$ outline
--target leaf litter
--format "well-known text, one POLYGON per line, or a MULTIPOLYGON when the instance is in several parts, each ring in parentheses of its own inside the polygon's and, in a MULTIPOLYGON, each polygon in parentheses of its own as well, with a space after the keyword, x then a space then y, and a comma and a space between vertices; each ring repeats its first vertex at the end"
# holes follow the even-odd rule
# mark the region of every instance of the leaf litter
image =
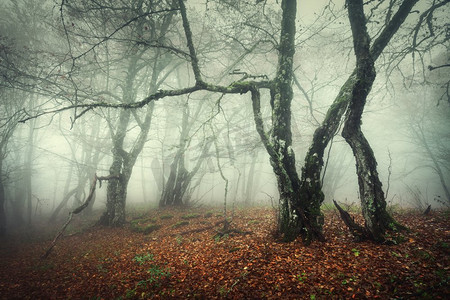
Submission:
POLYGON ((449 283, 450 225, 448 211, 435 211, 426 216, 414 211, 404 211, 395 215, 396 219, 408 227, 411 231, 396 233, 390 237, 397 245, 379 245, 369 242, 355 243, 335 210, 326 212, 324 230, 327 239, 325 243, 315 242, 306 248, 299 239, 291 243, 281 243, 274 238, 275 212, 270 208, 252 208, 238 209, 231 224, 235 230, 219 235, 223 219, 218 208, 184 210, 174 209, 152 210, 137 222, 130 221, 129 225, 123 228, 89 227, 61 238, 50 256, 45 259, 39 259, 51 243, 51 237, 26 242, 16 237, 9 237, 2 241, 0 248, 0 299, 189 299, 193 298, 212 299, 365 299, 450 299, 449 283), (158 225, 156 230, 149 232, 136 230, 135 223, 141 226, 158 225), (173 226, 182 222, 183 226, 173 226))

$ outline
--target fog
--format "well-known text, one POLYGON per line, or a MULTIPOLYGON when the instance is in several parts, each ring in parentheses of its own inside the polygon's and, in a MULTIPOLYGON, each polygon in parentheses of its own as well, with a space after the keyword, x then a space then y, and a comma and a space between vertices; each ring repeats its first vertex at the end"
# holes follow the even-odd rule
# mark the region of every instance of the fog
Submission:
MULTIPOLYGON (((196 84, 196 75, 191 66, 180 16, 162 4, 150 10, 146 5, 138 9, 120 8, 118 12, 79 1, 62 6, 58 1, 4 1, 0 4, 1 98, 1 178, 7 229, 54 217, 62 218, 85 201, 95 175, 100 176, 116 175, 117 159, 123 159, 118 168, 126 181, 126 208, 131 211, 136 206, 152 209, 168 206, 222 206, 225 200, 228 206, 277 206, 279 197, 277 181, 269 156, 256 129, 250 95, 206 90, 169 94, 136 108, 131 105, 163 91, 178 91, 196 84)), ((450 173, 450 156, 448 38, 441 42, 442 25, 439 18, 449 12, 447 7, 437 16, 435 38, 426 40, 410 53, 406 49, 418 18, 414 14, 405 23, 376 63, 377 78, 368 97, 362 118, 362 129, 373 150, 388 205, 424 209, 430 204, 434 208, 449 207, 448 188, 450 173)), ((292 143, 297 171, 300 175, 313 136, 355 65, 351 32, 342 0, 329 5, 325 0, 299 2, 291 116, 292 143)), ((249 9, 254 1, 235 1, 185 1, 202 76, 207 83, 230 86, 242 79, 260 81, 274 78, 277 72, 280 8, 279 1, 264 1, 264 8, 249 9)), ((326 148, 321 178, 326 205, 334 200, 359 206, 360 198, 353 152, 339 132, 326 148)), ((92 209, 102 215, 107 206, 107 192, 112 181, 105 180, 97 189, 92 209)), ((269 91, 261 93, 261 114, 268 128, 273 125, 269 91)), ((369 32, 377 37, 382 19, 380 11, 368 25, 369 32)), ((123 1, 132 6, 138 1, 123 1)))

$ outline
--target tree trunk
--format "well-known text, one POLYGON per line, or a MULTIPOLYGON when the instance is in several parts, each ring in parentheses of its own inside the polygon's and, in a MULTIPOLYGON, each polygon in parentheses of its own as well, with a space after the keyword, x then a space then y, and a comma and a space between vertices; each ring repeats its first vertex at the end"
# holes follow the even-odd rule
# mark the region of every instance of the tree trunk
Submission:
MULTIPOLYGON (((315 130, 312 143, 305 157, 304 165, 302 169, 301 185, 300 192, 302 201, 310 203, 315 206, 320 205, 324 200, 324 196, 322 190, 322 183, 320 179, 320 175, 322 171, 324 151, 333 137, 337 134, 340 122, 347 109, 352 96, 356 87, 357 81, 356 74, 357 70, 355 69, 344 84, 338 94, 333 103, 328 110, 326 115, 320 127, 315 130)), ((406 18, 411 10, 418 0, 405 0, 377 38, 370 49, 370 55, 375 62, 385 48, 406 18)))
POLYGON ((113 160, 110 169, 110 177, 116 177, 119 179, 112 179, 108 181, 106 210, 100 219, 99 224, 110 226, 122 226, 126 220, 126 203, 127 189, 134 165, 146 142, 151 123, 155 103, 153 102, 147 107, 147 111, 143 122, 138 122, 141 130, 135 141, 132 149, 128 152, 123 149, 124 141, 131 115, 130 110, 121 110, 116 134, 112 133, 113 146, 112 150, 113 156, 113 160))
POLYGON ((362 211, 365 221, 366 228, 370 233, 372 239, 378 242, 385 241, 384 232, 396 223, 386 211, 386 202, 377 170, 377 163, 373 152, 361 129, 361 119, 368 94, 369 94, 376 76, 374 61, 370 52, 370 38, 367 32, 366 23, 362 0, 355 0, 347 3, 354 44, 354 50, 357 61, 356 83, 352 92, 349 106, 345 118, 345 122, 342 135, 350 146, 353 152, 356 162, 356 171, 358 179, 359 189, 361 199, 362 211))
MULTIPOLYGON (((212 138, 205 138, 202 151, 199 156, 194 167, 189 171, 185 168, 184 159, 184 155, 186 150, 186 146, 183 141, 180 144, 179 149, 171 165, 168 179, 166 183, 159 203, 160 207, 171 205, 172 206, 180 206, 187 203, 187 202, 191 197, 191 192, 188 192, 190 186, 193 178, 198 172, 209 151, 212 144, 212 138)), ((186 141, 186 139, 180 138, 180 140, 186 141)))
POLYGON ((324 162, 323 158, 325 149, 336 134, 339 128, 340 122, 348 106, 350 96, 354 88, 356 81, 356 74, 354 71, 342 87, 338 95, 333 103, 328 110, 325 118, 320 127, 315 130, 312 143, 305 157, 304 165, 302 169, 300 192, 302 201, 311 205, 320 207, 324 200, 324 195, 322 189, 321 174, 324 162))
POLYGON ((166 183, 159 203, 160 207, 169 206, 181 206, 183 203, 183 195, 185 194, 186 190, 190 183, 190 178, 187 171, 184 167, 184 153, 185 149, 180 148, 177 153, 175 158, 171 165, 170 170, 169 176, 166 183))
POLYGON ((131 176, 132 170, 134 163, 128 159, 123 159, 122 155, 113 152, 113 162, 110 168, 110 177, 116 176, 119 178, 113 178, 108 181, 106 210, 98 222, 102 225, 109 226, 122 226, 126 220, 126 202, 128 182, 131 176))
POLYGON ((32 206, 32 175, 34 150, 35 130, 36 118, 29 123, 29 127, 27 148, 24 165, 24 188, 26 192, 26 217, 27 215, 26 221, 28 226, 31 226, 31 219, 33 207, 32 206))
MULTIPOLYGON (((0 173, 0 221, 0 237, 5 235, 6 233, 6 215, 5 211, 6 195, 3 181, 2 176, 3 178, 3 174, 0 173)), ((2 164, 0 161, 0 170, 2 170, 2 164)))
POLYGON ((109 172, 110 176, 118 176, 118 179, 113 179, 108 181, 106 210, 99 221, 100 224, 108 226, 120 226, 124 224, 125 220, 125 211, 127 188, 129 177, 132 173, 128 169, 129 176, 127 176, 126 169, 127 154, 123 149, 124 141, 131 115, 130 110, 121 110, 120 112, 119 121, 116 133, 111 133, 113 144, 112 152, 113 156, 113 160, 109 172))
POLYGON ((252 203, 253 199, 254 181, 255 169, 257 158, 257 151, 254 151, 251 159, 251 163, 247 179, 245 192, 244 197, 244 201, 245 205, 250 206, 252 203))
POLYGON ((300 198, 300 180, 295 165, 295 156, 292 149, 291 114, 291 104, 293 96, 292 84, 293 76, 293 61, 295 50, 295 34, 296 0, 283 0, 282 5, 282 22, 277 73, 271 89, 272 127, 270 134, 265 131, 260 106, 260 92, 255 87, 251 89, 254 119, 257 131, 269 155, 271 164, 277 180, 278 189, 280 196, 278 230, 284 241, 291 241, 301 234, 305 244, 309 244, 313 239, 324 240, 322 225, 323 218, 320 211, 320 205, 311 205, 300 198))

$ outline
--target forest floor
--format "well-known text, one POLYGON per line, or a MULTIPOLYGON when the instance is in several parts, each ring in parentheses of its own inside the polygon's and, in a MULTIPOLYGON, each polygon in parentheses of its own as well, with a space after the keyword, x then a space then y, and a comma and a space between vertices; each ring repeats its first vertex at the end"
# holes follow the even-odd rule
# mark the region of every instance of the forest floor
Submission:
POLYGON ((168 209, 162 210, 154 209, 145 214, 136 210, 130 213, 130 222, 123 228, 89 227, 77 216, 46 260, 39 258, 46 252, 59 228, 36 237, 32 241, 10 236, 0 242, 0 299, 146 299, 151 298, 174 299, 211 299, 218 298, 241 299, 363 299, 367 298, 394 299, 450 299, 450 211, 433 211, 427 216, 415 211, 402 211, 394 214, 398 221, 410 228, 409 232, 396 233, 390 237, 399 244, 393 245, 379 245, 368 242, 355 243, 335 210, 326 211, 325 234, 327 239, 325 243, 315 242, 305 247, 300 240, 290 243, 279 242, 274 237, 275 211, 270 208, 241 208, 236 210, 232 223, 235 232, 221 236, 216 234, 223 228, 221 208, 202 208, 184 210, 168 209))

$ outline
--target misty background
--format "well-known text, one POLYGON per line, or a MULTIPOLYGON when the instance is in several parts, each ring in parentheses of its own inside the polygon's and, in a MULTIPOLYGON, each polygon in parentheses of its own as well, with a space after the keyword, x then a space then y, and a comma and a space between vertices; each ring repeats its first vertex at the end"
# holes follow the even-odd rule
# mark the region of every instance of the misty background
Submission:
MULTIPOLYGON (((137 18, 150 7, 136 0, 123 1, 116 9, 95 9, 95 3, 87 1, 72 1, 65 6, 56 1, 5 0, 0 3, 0 24, 1 178, 7 227, 29 224, 42 217, 49 218, 65 217, 69 211, 84 202, 94 175, 107 176, 114 163, 115 144, 122 143, 120 148, 133 161, 126 196, 127 209, 137 205, 155 207, 172 204, 176 196, 166 194, 174 188, 171 173, 190 178, 181 199, 183 205, 222 205, 225 194, 229 205, 275 205, 278 200, 277 184, 268 156, 255 129, 250 96, 202 92, 164 98, 137 109, 99 108, 61 109, 70 106, 99 103, 135 103, 160 90, 180 89, 195 83, 187 58, 180 17, 164 8, 164 1, 153 1, 162 12, 137 18)), ((434 207, 449 206, 450 148, 449 67, 432 69, 449 63, 448 8, 438 14, 435 21, 446 37, 426 41, 417 52, 405 51, 415 22, 409 21, 377 63, 377 78, 363 116, 363 130, 374 151, 388 205, 425 209, 429 203, 434 207)), ((301 168, 313 134, 354 66, 351 32, 342 1, 300 1, 298 8, 297 44, 294 66, 292 117, 293 147, 296 156, 297 170, 301 168)), ((210 82, 227 85, 247 75, 257 78, 273 78, 276 71, 276 42, 278 38, 279 3, 267 0, 264 10, 252 10, 253 1, 186 1, 203 75, 210 82)), ((339 134, 326 150, 322 180, 326 204, 334 200, 358 205, 359 201, 355 162, 350 148, 339 134)), ((91 210, 105 210, 107 186, 97 189, 91 210)), ((262 117, 270 123, 269 95, 262 95, 262 117)), ((376 32, 380 15, 370 23, 370 31, 376 32)))

